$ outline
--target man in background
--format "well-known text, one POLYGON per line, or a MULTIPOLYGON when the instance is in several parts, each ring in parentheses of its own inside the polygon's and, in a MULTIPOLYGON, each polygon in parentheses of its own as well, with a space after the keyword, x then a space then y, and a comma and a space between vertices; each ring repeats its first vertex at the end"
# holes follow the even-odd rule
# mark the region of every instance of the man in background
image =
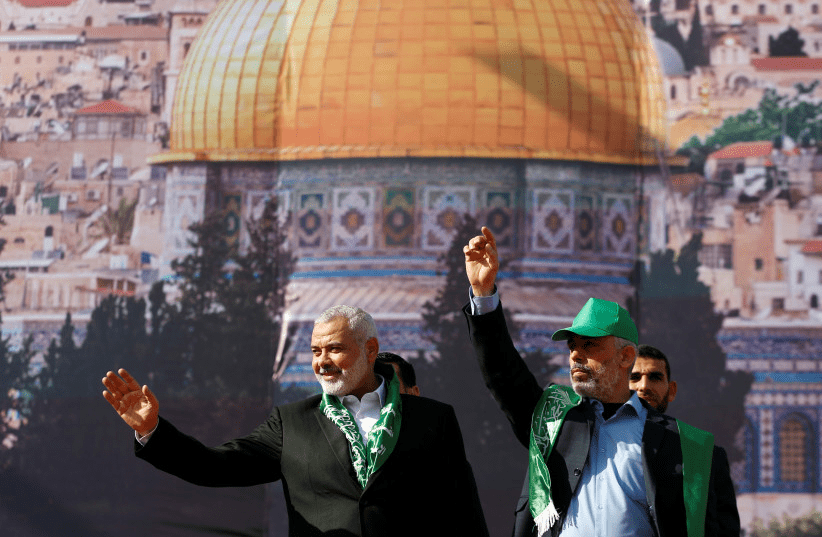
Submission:
POLYGON ((420 394, 416 379, 416 374, 413 365, 399 355, 389 352, 380 352, 377 356, 377 362, 389 364, 394 370, 400 384, 400 393, 419 396, 420 394))
MULTIPOLYGON (((671 370, 667 356, 660 350, 649 345, 643 344, 637 347, 637 357, 630 376, 630 388, 658 411, 664 413, 677 394, 677 382, 671 379, 671 370)), ((737 537, 740 533, 740 520, 726 451, 722 447, 714 446, 712 461, 713 486, 717 499, 717 510, 716 519, 720 535, 737 537)))

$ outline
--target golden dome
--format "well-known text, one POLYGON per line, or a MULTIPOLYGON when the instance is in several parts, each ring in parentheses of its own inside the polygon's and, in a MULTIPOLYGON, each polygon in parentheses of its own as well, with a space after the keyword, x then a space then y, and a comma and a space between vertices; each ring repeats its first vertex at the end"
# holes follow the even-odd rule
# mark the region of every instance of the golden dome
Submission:
POLYGON ((646 163, 653 160, 654 140, 665 140, 665 104, 658 64, 650 43, 628 0, 223 0, 210 16, 190 50, 178 82, 173 109, 170 152, 155 156, 152 162, 296 160, 330 158, 415 156, 537 158, 620 163, 646 163))

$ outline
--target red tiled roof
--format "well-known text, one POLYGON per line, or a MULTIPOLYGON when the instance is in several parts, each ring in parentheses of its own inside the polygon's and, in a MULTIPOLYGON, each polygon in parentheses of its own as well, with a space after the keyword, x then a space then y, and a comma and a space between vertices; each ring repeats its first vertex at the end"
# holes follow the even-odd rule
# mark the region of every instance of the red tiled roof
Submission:
POLYGON ((80 109, 75 112, 76 115, 103 114, 141 114, 138 110, 124 105, 116 100, 106 100, 94 105, 91 105, 80 109))
POLYGON ((717 151, 710 154, 707 158, 720 159, 734 159, 761 156, 769 156, 773 148, 773 143, 769 141, 756 141, 754 142, 737 142, 729 145, 717 151))
POLYGON ((809 240, 803 245, 802 253, 817 254, 822 253, 822 240, 809 240))
POLYGON ((30 8, 57 7, 64 7, 70 5, 77 0, 18 0, 16 1, 25 7, 30 8))
POLYGON ((779 22, 778 18, 772 15, 753 15, 749 16, 745 16, 742 20, 746 22, 761 23, 777 23, 779 22))
POLYGON ((822 71, 822 58, 796 57, 768 57, 766 58, 755 58, 751 60, 751 63, 757 71, 783 71, 806 70, 815 70, 822 71))

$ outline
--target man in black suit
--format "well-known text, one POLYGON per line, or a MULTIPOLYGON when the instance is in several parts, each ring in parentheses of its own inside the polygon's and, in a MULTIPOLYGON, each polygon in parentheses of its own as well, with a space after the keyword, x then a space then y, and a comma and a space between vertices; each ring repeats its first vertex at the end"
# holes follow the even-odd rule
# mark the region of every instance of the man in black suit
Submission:
POLYGON ((351 537, 489 535, 454 411, 451 406, 422 397, 401 394, 391 365, 375 363, 379 349, 376 328, 371 316, 359 308, 335 305, 316 319, 311 342, 313 369, 324 393, 299 402, 275 407, 267 420, 246 436, 210 448, 180 432, 159 415, 159 403, 147 385, 142 387, 124 370, 104 376, 104 397, 135 432, 135 454, 160 469, 195 484, 207 486, 246 486, 282 480, 289 520, 289 536, 351 537))
MULTIPOLYGON (((674 401, 677 394, 677 382, 671 378, 671 370, 668 358, 662 351, 650 345, 642 344, 637 347, 637 358, 632 369, 629 386, 631 390, 636 391, 639 396, 661 413, 665 413, 670 403, 674 401)), ((713 482, 717 501, 716 518, 719 535, 740 536, 741 527, 733 482, 730 475, 730 468, 726 451, 721 446, 714 446, 712 464, 713 482)))
POLYGON ((499 261, 493 234, 483 226, 482 235, 472 238, 464 248, 467 275, 471 286, 471 301, 464 309, 471 338, 485 382, 513 426, 517 438, 529 449, 529 472, 527 486, 518 506, 514 536, 610 537, 633 536, 682 537, 700 535, 716 536, 715 496, 709 482, 713 436, 656 411, 629 389, 628 376, 636 356, 637 330, 627 311, 614 302, 592 298, 586 303, 570 327, 553 333, 553 340, 567 340, 572 388, 554 384, 543 390, 514 347, 505 322, 495 284, 499 261))

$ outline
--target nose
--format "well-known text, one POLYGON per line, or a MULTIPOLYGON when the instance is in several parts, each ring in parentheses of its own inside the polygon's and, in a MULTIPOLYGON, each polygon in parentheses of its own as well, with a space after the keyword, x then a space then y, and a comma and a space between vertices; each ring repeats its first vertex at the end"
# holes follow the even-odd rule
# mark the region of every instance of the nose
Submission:
POLYGON ((569 357, 570 362, 573 366, 574 363, 581 363, 585 361, 585 359, 581 352, 577 349, 570 350, 569 357))
POLYGON ((313 355, 312 363, 316 369, 329 363, 327 355, 324 350, 320 350, 318 353, 313 355))
POLYGON ((648 387, 647 384, 648 384, 647 379, 645 376, 641 376, 635 383, 636 389, 638 391, 646 391, 648 387))

